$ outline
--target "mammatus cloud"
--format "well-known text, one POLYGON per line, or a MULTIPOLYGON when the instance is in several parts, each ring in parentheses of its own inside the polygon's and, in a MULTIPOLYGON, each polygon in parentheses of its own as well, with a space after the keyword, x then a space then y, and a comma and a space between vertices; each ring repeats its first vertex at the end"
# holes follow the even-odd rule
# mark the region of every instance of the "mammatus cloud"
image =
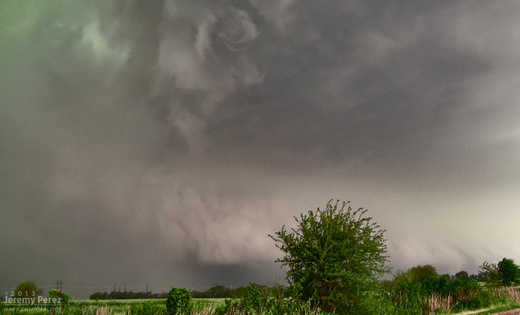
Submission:
POLYGON ((0 222, 1 266, 0 277, 14 287, 23 275, 38 282, 88 283, 92 287, 107 285, 109 290, 114 281, 153 282, 163 290, 173 283, 185 286, 207 286, 223 280, 238 286, 249 281, 280 281, 284 273, 272 261, 280 254, 267 236, 286 224, 292 224, 292 216, 325 205, 330 198, 350 199, 353 205, 366 207, 377 222, 386 229, 392 267, 404 270, 416 264, 435 264, 442 272, 475 271, 479 263, 520 255, 515 246, 518 196, 518 100, 517 30, 520 7, 514 2, 413 3, 405 5, 367 1, 332 1, 325 4, 306 1, 182 1, 168 1, 0 3, 0 89, 0 194, 2 217, 0 222))

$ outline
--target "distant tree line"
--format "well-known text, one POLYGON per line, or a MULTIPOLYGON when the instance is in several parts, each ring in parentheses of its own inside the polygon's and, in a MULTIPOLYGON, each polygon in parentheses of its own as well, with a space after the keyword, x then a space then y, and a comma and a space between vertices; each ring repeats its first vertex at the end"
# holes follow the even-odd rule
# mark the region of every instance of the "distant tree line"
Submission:
POLYGON ((122 292, 118 291, 114 291, 110 292, 96 292, 89 297, 90 300, 100 300, 123 299, 161 299, 166 298, 167 294, 166 292, 161 293, 143 292, 138 292, 126 291, 122 292))
MULTIPOLYGON (((192 290, 190 293, 192 298, 242 298, 248 294, 248 290, 246 286, 242 286, 237 288, 229 288, 222 285, 216 285, 204 291, 192 290)), ((96 292, 89 297, 90 300, 98 300, 121 299, 160 299, 167 298, 167 292, 157 293, 148 292, 116 291, 111 292, 96 292)), ((255 284, 258 288, 267 289, 270 287, 255 284)))
POLYGON ((440 275, 432 265, 420 265, 409 269, 405 272, 398 272, 392 281, 382 281, 380 293, 386 293, 389 303, 388 314, 429 314, 439 312, 448 312, 478 309, 488 307, 493 304, 498 304, 510 300, 517 302, 518 293, 513 286, 520 284, 520 266, 516 265, 512 259, 503 258, 499 263, 484 262, 480 267, 477 275, 470 275, 465 271, 461 271, 453 275, 440 275))
MULTIPOLYGON (((448 290, 448 285, 453 285, 458 283, 477 282, 484 283, 492 287, 515 285, 520 285, 520 267, 514 263, 512 259, 503 258, 499 263, 492 263, 484 262, 479 268, 478 274, 469 274, 464 270, 452 275, 447 274, 441 275, 438 274, 435 267, 431 265, 421 265, 411 268, 405 272, 399 272, 394 276, 394 280, 382 282, 383 287, 389 288, 392 283, 403 283, 404 281, 417 284, 423 287, 422 291, 429 293, 436 291, 448 290)), ((191 297, 196 298, 242 298, 248 294, 248 290, 247 286, 243 286, 235 288, 229 288, 222 285, 216 285, 204 291, 192 290, 191 297)), ((118 291, 110 292, 96 292, 90 296, 90 300, 121 299, 161 299, 167 297, 167 293, 137 292, 128 291, 124 292, 118 291)), ((253 284, 261 290, 267 290, 272 287, 253 284)), ((275 285, 279 290, 284 286, 275 285)))

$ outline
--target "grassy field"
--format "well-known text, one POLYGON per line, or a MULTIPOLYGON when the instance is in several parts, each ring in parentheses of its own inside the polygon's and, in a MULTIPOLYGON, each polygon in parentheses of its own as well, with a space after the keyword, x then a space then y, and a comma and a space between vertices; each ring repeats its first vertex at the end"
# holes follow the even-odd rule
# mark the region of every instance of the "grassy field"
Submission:
MULTIPOLYGON (((165 299, 144 299, 142 300, 101 300, 97 301, 87 300, 80 300, 72 301, 68 307, 63 312, 64 315, 104 315, 135 314, 147 314, 151 315, 158 314, 166 314, 165 299)), ((17 314, 32 315, 40 315, 49 314, 49 311, 45 305, 40 305, 36 304, 31 306, 26 305, 4 304, 0 304, 0 314, 13 315, 17 314)), ((215 308, 224 303, 225 299, 193 299, 193 314, 212 314, 215 308)))
MULTIPOLYGON (((86 300, 80 300, 72 301, 68 307, 63 311, 62 315, 116 315, 123 314, 127 315, 136 314, 142 315, 167 314, 164 299, 145 299, 141 300, 102 300, 98 301, 86 300)), ((0 303, 0 314, 13 315, 47 315, 50 313, 45 305, 35 305, 31 306, 23 305, 9 305, 0 303)), ((215 308, 225 303, 225 299, 193 299, 193 315, 209 315, 214 314, 215 308)), ((488 308, 474 311, 470 311, 458 313, 460 315, 474 315, 472 314, 484 315, 493 314, 513 309, 520 308, 520 303, 512 302, 493 305, 488 308)), ((454 313, 436 313, 439 314, 456 314, 454 313)))

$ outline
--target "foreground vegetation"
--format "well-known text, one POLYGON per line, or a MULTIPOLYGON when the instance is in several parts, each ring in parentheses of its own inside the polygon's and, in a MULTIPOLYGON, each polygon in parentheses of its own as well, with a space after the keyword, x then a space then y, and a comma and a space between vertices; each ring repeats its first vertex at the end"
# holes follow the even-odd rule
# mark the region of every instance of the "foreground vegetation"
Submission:
MULTIPOLYGON (((92 301, 88 300, 72 301, 66 306, 55 311, 54 314, 73 315, 102 315, 129 314, 141 315, 168 314, 165 299, 150 299, 132 300, 127 299, 123 300, 114 300, 92 301)), ((0 314, 13 315, 17 314, 32 315, 48 315, 52 313, 47 305, 8 305, 0 303, 0 314)), ((225 299, 192 299, 193 306, 191 310, 192 314, 214 314, 214 310, 219 306, 225 303, 225 299)))
POLYGON ((186 289, 173 287, 168 293, 157 295, 126 292, 96 293, 91 296, 95 301, 73 301, 62 291, 50 290, 47 302, 29 307, 13 304, 19 301, 28 301, 28 294, 41 295, 41 291, 31 282, 22 283, 16 290, 16 299, 0 306, 0 314, 75 314, 79 315, 128 314, 198 314, 230 315, 237 314, 354 314, 358 315, 427 314, 453 314, 476 310, 481 314, 490 313, 520 307, 520 269, 513 260, 504 258, 496 264, 485 262, 480 266, 478 275, 469 275, 465 270, 453 275, 439 275, 432 265, 418 266, 396 273, 391 281, 380 281, 381 276, 388 273, 384 230, 365 215, 366 211, 361 208, 355 211, 345 202, 329 202, 323 210, 310 211, 295 218, 298 227, 288 230, 284 227, 271 237, 285 255, 276 261, 289 268, 286 277, 289 286, 262 287, 254 284, 235 290, 219 287, 208 294, 217 293, 223 297, 230 293, 232 297, 224 299, 194 299, 193 296, 204 296, 201 292, 191 292, 186 289), (128 300, 129 297, 150 297, 161 296, 165 299, 128 300), (104 300, 108 298, 119 298, 125 300, 104 300))
MULTIPOLYGON (((217 286, 199 294, 240 292, 241 297, 204 299, 193 298, 188 290, 180 288, 173 288, 166 295, 166 299, 132 299, 73 301, 62 291, 50 290, 48 299, 55 298, 53 303, 36 304, 32 305, 0 303, 0 314, 26 314, 31 315, 54 314, 94 315, 117 314, 202 314, 206 315, 243 314, 369 314, 389 315, 394 314, 463 314, 469 311, 480 310, 477 314, 490 314, 520 307, 520 287, 518 287, 520 269, 511 259, 504 259, 496 264, 484 263, 480 268, 478 275, 470 275, 466 272, 462 271, 454 275, 439 275, 434 267, 430 265, 418 266, 411 268, 405 272, 398 272, 391 281, 380 281, 374 290, 364 292, 362 313, 357 313, 338 311, 327 311, 312 303, 311 299, 304 300, 300 299, 294 287, 275 286, 270 287, 251 284, 244 288, 232 290, 217 286)), ((33 283, 24 283, 20 288, 39 290, 33 283)), ((24 291, 16 291, 15 295, 23 297, 24 291)))
MULTIPOLYGON (((0 304, 0 314, 12 315, 16 314, 39 315, 57 314, 70 315, 113 315, 117 314, 136 315, 198 314, 202 315, 245 314, 330 314, 318 308, 312 307, 310 303, 304 303, 290 296, 289 288, 280 287, 262 287, 252 284, 247 287, 247 295, 240 299, 193 299, 189 296, 178 304, 180 306, 173 311, 168 305, 167 299, 162 299, 82 301, 72 301, 52 313, 47 305, 35 305, 31 307, 0 304)), ((409 285, 409 290, 400 285, 388 295, 388 285, 398 285, 394 283, 382 283, 377 293, 371 294, 369 298, 372 314, 458 314, 477 309, 481 310, 478 314, 491 314, 520 307, 519 293, 518 288, 508 287, 501 287, 494 290, 488 290, 484 287, 480 296, 474 295, 474 299, 471 305, 457 302, 456 297, 445 296, 433 294, 429 297, 424 296, 414 285, 409 285), (397 294, 397 301, 391 296, 397 294)), ((181 295, 174 293, 169 295, 174 305, 181 295)), ((184 291, 184 289, 176 289, 172 292, 184 291)))

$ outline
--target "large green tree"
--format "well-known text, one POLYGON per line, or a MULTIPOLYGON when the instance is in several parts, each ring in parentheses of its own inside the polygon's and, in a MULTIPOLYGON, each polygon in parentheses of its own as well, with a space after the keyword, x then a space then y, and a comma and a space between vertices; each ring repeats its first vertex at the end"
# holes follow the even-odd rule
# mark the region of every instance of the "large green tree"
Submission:
POLYGON ((21 283, 16 287, 14 294, 16 298, 29 298, 41 296, 43 292, 34 282, 30 281, 26 281, 21 283))
POLYGON ((504 285, 511 285, 520 283, 520 267, 514 263, 514 260, 512 259, 503 258, 497 265, 499 271, 501 276, 503 286, 504 285))
POLYGON ((301 214, 299 218, 295 217, 298 227, 288 230, 283 226, 281 230, 269 236, 276 242, 276 246, 284 252, 284 256, 276 261, 288 267, 287 280, 300 299, 311 302, 325 311, 333 311, 344 314, 358 314, 369 313, 367 302, 367 298, 371 291, 377 286, 378 278, 388 271, 384 231, 369 217, 365 217, 366 211, 362 208, 354 211, 346 202, 337 201, 333 204, 331 199, 323 210, 310 211, 306 214, 301 214))
POLYGON ((489 285, 496 287, 502 285, 508 286, 509 285, 520 284, 520 267, 514 263, 513 259, 504 258, 496 264, 485 262, 479 268, 479 274, 478 276, 480 281, 485 281, 489 285))

